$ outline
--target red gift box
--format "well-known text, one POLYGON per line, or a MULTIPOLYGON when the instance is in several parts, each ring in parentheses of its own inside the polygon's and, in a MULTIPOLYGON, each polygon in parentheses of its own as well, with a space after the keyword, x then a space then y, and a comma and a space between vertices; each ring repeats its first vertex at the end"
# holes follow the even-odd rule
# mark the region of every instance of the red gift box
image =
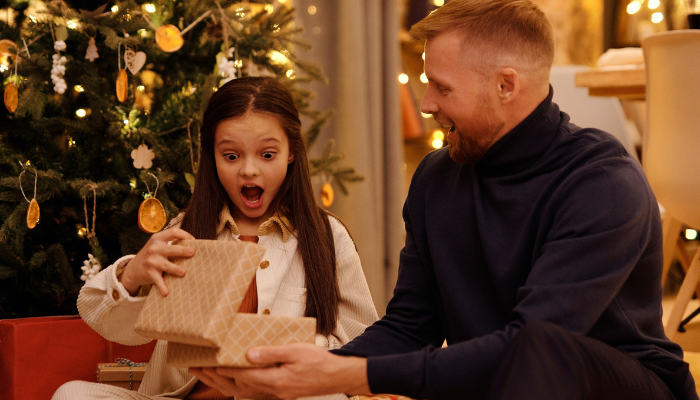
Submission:
POLYGON ((79 316, 59 316, 0 320, 0 400, 49 400, 61 384, 74 380, 96 382, 96 364, 118 358, 125 358, 135 362, 147 362, 150 358, 156 341, 140 346, 126 346, 110 342, 103 338, 86 324, 79 316))

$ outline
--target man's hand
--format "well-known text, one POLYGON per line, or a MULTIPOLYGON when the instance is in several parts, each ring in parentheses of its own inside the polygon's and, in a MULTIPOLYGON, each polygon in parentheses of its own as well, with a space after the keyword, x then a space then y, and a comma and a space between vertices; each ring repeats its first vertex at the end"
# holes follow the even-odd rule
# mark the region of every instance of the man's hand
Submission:
POLYGON ((337 356, 319 347, 309 344, 293 344, 284 346, 264 347, 253 348, 248 351, 247 358, 252 363, 266 365, 273 364, 277 366, 266 368, 218 368, 190 369, 190 373, 198 377, 206 384, 220 390, 224 395, 248 398, 266 399, 277 398, 284 399, 338 393, 344 393, 350 395, 370 393, 366 372, 367 364, 365 358, 337 356))

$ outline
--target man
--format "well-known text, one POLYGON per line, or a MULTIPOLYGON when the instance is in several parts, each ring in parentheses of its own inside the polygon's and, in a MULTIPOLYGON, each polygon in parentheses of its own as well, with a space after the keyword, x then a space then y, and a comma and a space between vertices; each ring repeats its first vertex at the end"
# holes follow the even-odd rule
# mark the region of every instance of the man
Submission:
POLYGON ((305 345, 250 349, 248 356, 252 362, 281 364, 277 367, 260 370, 207 369, 194 371, 202 380, 228 394, 245 397, 266 394, 287 398, 328 393, 396 393, 419 399, 698 399, 680 347, 666 339, 661 322, 661 228, 657 204, 640 167, 611 135, 595 129, 580 129, 552 101, 552 90, 548 83, 555 45, 551 24, 540 10, 528 0, 453 0, 412 27, 411 34, 425 42, 425 72, 429 81, 421 109, 449 128, 449 148, 429 153, 415 173, 404 209, 407 236, 396 288, 385 317, 333 355, 305 345), (445 339, 449 347, 439 348, 445 339))

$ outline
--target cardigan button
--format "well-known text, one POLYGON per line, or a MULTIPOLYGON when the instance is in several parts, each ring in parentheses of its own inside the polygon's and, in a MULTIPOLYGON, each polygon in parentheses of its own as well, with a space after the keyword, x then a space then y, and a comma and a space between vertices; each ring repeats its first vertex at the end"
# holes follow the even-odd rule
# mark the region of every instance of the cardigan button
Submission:
POLYGON ((262 269, 266 269, 269 265, 270 264, 269 261, 262 261, 260 264, 260 268, 262 269))
POLYGON ((118 301, 120 299, 120 295, 118 291, 117 290, 113 290, 112 293, 112 298, 116 301, 118 301))
POLYGON ((264 309, 262 313, 264 315, 270 315, 270 310, 268 309, 264 309))

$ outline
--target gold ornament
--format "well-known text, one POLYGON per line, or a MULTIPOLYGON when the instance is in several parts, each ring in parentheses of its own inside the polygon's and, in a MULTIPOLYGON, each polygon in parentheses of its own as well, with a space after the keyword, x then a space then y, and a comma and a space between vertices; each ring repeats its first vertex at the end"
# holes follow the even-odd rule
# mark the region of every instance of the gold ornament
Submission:
POLYGON ((17 63, 21 62, 21 58, 17 56, 16 52, 17 54, 19 48, 17 44, 13 41, 8 39, 2 39, 0 42, 0 63, 8 66, 8 59, 12 59, 13 62, 17 63))
POLYGON ((34 197, 31 201, 27 211, 27 227, 32 230, 37 224, 39 220, 40 214, 40 209, 38 203, 34 197))
POLYGON ((116 91, 117 97, 120 102, 125 102, 128 96, 128 79, 126 69, 120 69, 118 77, 116 83, 116 91))
POLYGON ((331 207, 333 203, 334 199, 334 192, 332 187, 330 183, 326 182, 322 185, 321 194, 321 200, 324 207, 327 208, 331 207))
POLYGON ((142 202, 139 208, 138 215, 138 225, 141 230, 148 233, 155 233, 160 231, 166 223, 166 216, 164 208, 159 200, 154 197, 150 197, 142 202))
POLYGON ((173 25, 169 24, 159 27, 155 32, 155 37, 156 43, 161 50, 168 53, 177 51, 181 48, 184 43, 184 39, 182 37, 179 29, 173 25))
POLYGON ((10 113, 14 113, 18 105, 18 90, 14 83, 10 82, 6 87, 4 93, 4 102, 7 109, 10 113))

